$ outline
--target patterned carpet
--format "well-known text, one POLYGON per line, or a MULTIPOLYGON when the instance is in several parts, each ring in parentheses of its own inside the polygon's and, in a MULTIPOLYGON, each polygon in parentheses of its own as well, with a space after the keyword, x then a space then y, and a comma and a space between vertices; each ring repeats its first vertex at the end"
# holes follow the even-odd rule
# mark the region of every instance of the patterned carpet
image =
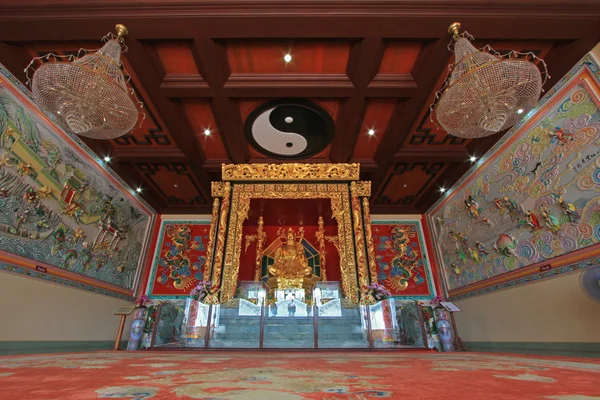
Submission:
POLYGON ((515 399, 600 400, 600 361, 552 357, 494 355, 473 353, 448 353, 444 354, 420 352, 402 353, 221 353, 121 352, 96 352, 49 355, 0 357, 0 399, 61 399, 66 400, 105 399, 175 399, 238 400, 361 399, 365 400, 378 398, 450 400, 515 399))

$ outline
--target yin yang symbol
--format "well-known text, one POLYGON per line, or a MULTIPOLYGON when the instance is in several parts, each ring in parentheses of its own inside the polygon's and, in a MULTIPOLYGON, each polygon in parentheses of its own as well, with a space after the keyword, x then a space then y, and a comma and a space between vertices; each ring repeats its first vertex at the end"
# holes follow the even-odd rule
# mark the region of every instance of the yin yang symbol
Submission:
POLYGON ((253 147, 261 153, 272 158, 285 159, 298 159, 307 158, 325 149, 332 139, 334 134, 334 124, 330 115, 318 105, 309 101, 300 99, 278 99, 264 103, 252 111, 245 122, 245 136, 253 147))

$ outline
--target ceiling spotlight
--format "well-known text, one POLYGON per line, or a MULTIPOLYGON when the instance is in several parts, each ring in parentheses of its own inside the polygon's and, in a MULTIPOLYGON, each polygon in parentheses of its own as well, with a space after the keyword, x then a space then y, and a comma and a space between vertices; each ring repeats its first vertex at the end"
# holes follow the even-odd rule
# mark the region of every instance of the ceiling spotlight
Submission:
POLYGON ((172 185, 176 188, 178 188, 178 185, 176 184, 172 185))
POLYGON ((205 136, 209 136, 211 133, 210 129, 205 129, 204 132, 205 136))
POLYGON ((371 136, 373 136, 375 133, 374 129, 369 129, 368 134, 371 136))
POLYGON ((404 184, 403 187, 406 188, 407 186, 407 184, 404 184))
POLYGON ((290 54, 286 54, 284 57, 284 61, 287 63, 288 63, 292 60, 292 56, 290 54))
POLYGON ((139 193, 143 192, 142 191, 142 189, 143 188, 140 187, 136 188, 136 192, 139 193))
POLYGON ((105 156, 104 159, 104 161, 108 163, 109 161, 110 163, 111 159, 109 156, 105 156))
POLYGON ((442 187, 439 189, 441 193, 443 193, 447 190, 443 187, 442 187))
POLYGON ((522 114, 524 111, 525 110, 520 108, 515 112, 518 114, 522 114))
POLYGON ((476 161, 477 161, 477 157, 473 156, 472 157, 471 155, 470 160, 472 163, 476 161))

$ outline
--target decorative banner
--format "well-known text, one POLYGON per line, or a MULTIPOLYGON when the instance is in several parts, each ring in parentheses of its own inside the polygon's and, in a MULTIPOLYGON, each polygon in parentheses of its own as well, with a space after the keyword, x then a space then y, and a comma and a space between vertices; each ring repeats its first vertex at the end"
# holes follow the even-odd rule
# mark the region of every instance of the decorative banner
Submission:
POLYGON ((434 297, 430 267, 425 256, 424 240, 421 226, 419 221, 372 221, 372 229, 378 273, 378 282, 383 285, 396 297, 415 299, 429 299, 434 297))
POLYGON ((143 261, 147 235, 154 212, 141 200, 132 194, 131 189, 97 161, 98 156, 93 153, 74 135, 64 132, 45 116, 32 102, 30 93, 0 65, 0 257, 20 268, 2 268, 51 281, 87 289, 100 288, 100 292, 117 296, 132 295, 140 266, 143 261))
POLYGON ((206 254, 210 224, 210 220, 172 221, 162 220, 156 252, 150 277, 150 283, 149 296, 153 298, 159 297, 168 298, 187 297, 192 288, 204 279, 204 267, 206 263, 206 254))
MULTIPOLYGON (((461 180, 455 190, 433 207, 429 216, 434 237, 433 242, 437 249, 451 295, 499 284, 498 279, 512 279, 517 274, 521 278, 541 271, 522 272, 523 268, 540 262, 548 266, 559 256, 600 243, 600 84, 600 70, 595 60, 589 54, 563 78, 540 102, 521 123, 517 125, 489 152, 490 156, 461 180)), ((578 252, 583 258, 590 249, 578 252)))

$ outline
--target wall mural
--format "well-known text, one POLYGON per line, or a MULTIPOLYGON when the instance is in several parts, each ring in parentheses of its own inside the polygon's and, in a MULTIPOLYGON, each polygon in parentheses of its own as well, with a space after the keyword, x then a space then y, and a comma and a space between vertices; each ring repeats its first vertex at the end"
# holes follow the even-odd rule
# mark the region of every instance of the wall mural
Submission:
POLYGON ((75 273, 75 280, 91 278, 132 292, 152 214, 151 210, 131 197, 117 179, 97 165, 92 157, 76 144, 80 142, 52 125, 31 103, 24 88, 0 66, 0 158, 0 250, 30 259, 48 266, 75 273), (2 74, 19 86, 15 88, 2 74))
POLYGON ((162 220, 154 261, 150 277, 149 297, 167 298, 188 297, 191 289, 204 279, 204 267, 206 263, 206 252, 208 244, 208 238, 210 227, 210 220, 172 221, 162 220))
POLYGON ((415 299, 429 299, 434 297, 433 283, 429 264, 426 258, 422 228, 419 221, 372 221, 372 229, 376 260, 378 269, 378 281, 382 284, 396 297, 415 299))
POLYGON ((513 128, 488 154, 494 154, 484 165, 471 172, 448 197, 433 207, 430 218, 450 291, 466 286, 600 242, 600 93, 598 64, 587 55, 565 78, 542 99, 536 110, 532 111, 528 120, 513 128))

